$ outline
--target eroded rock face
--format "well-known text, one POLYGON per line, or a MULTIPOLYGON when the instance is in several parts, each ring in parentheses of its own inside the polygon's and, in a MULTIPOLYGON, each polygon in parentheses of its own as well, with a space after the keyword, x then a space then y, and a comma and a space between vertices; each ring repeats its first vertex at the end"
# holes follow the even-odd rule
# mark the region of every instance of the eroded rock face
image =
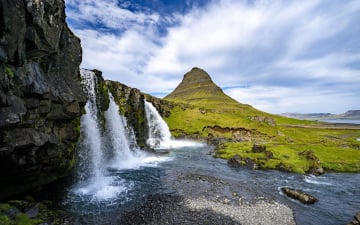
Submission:
POLYGON ((65 175, 74 166, 74 148, 79 135, 79 119, 86 100, 80 82, 79 67, 82 55, 80 41, 70 30, 65 21, 64 0, 0 0, 0 119, 0 175, 1 179, 0 192, 0 198, 47 183, 65 175))

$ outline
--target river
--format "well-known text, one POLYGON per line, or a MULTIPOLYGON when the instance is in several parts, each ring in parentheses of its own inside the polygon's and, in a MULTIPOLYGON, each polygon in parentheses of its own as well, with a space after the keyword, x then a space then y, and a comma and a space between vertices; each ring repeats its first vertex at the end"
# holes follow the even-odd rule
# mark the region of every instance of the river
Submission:
MULTIPOLYGON (((111 95, 109 108, 105 113, 105 121, 107 125, 105 131, 100 129, 95 89, 97 82, 92 71, 82 71, 83 81, 89 100, 85 108, 87 112, 81 119, 81 138, 78 145, 79 161, 73 177, 41 191, 42 198, 52 198, 60 208, 68 213, 72 224, 119 224, 123 215, 142 205, 148 196, 160 193, 179 193, 186 192, 183 187, 174 185, 174 181, 187 176, 202 177, 232 184, 231 189, 220 190, 226 192, 228 198, 235 194, 252 203, 260 199, 270 202, 278 202, 289 206, 294 212, 296 223, 300 225, 346 224, 352 220, 352 216, 360 210, 360 173, 328 173, 319 177, 268 170, 251 170, 244 168, 230 168, 225 160, 214 158, 211 154, 213 147, 205 144, 188 141, 173 140, 166 124, 153 106, 146 102, 146 111, 149 122, 149 145, 155 148, 162 148, 161 152, 166 154, 148 153, 139 149, 136 144, 134 133, 128 125, 125 117, 119 115, 119 109, 111 95), (312 205, 306 205, 288 198, 279 191, 281 187, 288 187, 300 189, 316 197, 320 200, 312 205)), ((207 198, 220 193, 219 189, 212 193, 212 183, 207 182, 200 179, 194 179, 199 183, 204 182, 204 186, 198 185, 203 193, 207 193, 207 198)), ((192 194, 196 195, 197 190, 193 189, 192 194)), ((257 212, 250 216, 257 217, 257 212)))
MULTIPOLYGON (((317 177, 276 171, 252 170, 244 168, 230 168, 224 160, 214 158, 208 154, 212 147, 206 145, 202 146, 185 147, 170 151, 168 156, 151 156, 132 169, 114 170, 109 170, 106 177, 111 178, 112 182, 96 183, 96 191, 85 194, 79 192, 79 186, 70 183, 64 187, 59 187, 57 200, 61 208, 68 212, 73 218, 75 224, 116 224, 122 213, 131 210, 135 207, 142 204, 146 196, 157 193, 165 193, 174 187, 167 186, 167 182, 161 181, 169 174, 180 171, 212 176, 221 179, 231 180, 238 183, 241 188, 236 191, 241 195, 256 199, 260 196, 272 201, 276 201, 287 205, 294 211, 296 223, 300 225, 346 224, 352 220, 352 216, 360 210, 360 191, 358 187, 360 180, 360 174, 330 173, 317 177), (320 200, 313 205, 305 205, 289 198, 280 193, 279 188, 284 186, 302 189, 320 200)), ((54 194, 54 188, 48 191, 54 194)))

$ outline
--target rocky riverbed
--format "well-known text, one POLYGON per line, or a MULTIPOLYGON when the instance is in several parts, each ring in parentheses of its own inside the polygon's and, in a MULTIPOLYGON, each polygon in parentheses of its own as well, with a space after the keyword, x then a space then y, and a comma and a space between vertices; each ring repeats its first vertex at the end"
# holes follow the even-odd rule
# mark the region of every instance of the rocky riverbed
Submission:
POLYGON ((143 204, 124 214, 121 218, 121 224, 250 224, 295 224, 293 213, 289 207, 261 196, 254 192, 250 195, 244 196, 239 193, 242 187, 238 185, 234 181, 193 173, 179 173, 173 171, 163 179, 164 186, 169 187, 166 193, 160 193, 148 196, 143 204))

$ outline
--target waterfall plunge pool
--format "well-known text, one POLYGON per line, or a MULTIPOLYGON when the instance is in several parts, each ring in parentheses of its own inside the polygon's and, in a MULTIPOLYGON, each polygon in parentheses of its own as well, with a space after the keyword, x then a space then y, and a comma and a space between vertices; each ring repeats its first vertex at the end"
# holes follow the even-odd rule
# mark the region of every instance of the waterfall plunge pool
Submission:
POLYGON ((316 225, 327 224, 345 224, 352 220, 352 216, 359 210, 360 202, 360 194, 358 187, 360 180, 360 174, 351 174, 329 173, 319 177, 272 171, 251 170, 243 168, 232 168, 227 165, 226 161, 214 158, 208 154, 213 148, 205 145, 201 147, 185 147, 171 150, 166 160, 152 164, 145 164, 136 168, 123 170, 109 169, 107 174, 112 180, 113 187, 118 189, 115 195, 111 188, 106 188, 107 182, 95 184, 101 189, 101 184, 105 192, 110 191, 113 195, 109 198, 102 196, 98 197, 86 194, 80 194, 73 192, 75 185, 73 180, 66 185, 57 185, 41 192, 44 198, 58 193, 56 200, 61 208, 71 216, 73 224, 120 224, 123 214, 144 203, 147 196, 159 193, 171 193, 175 191, 172 182, 178 174, 194 174, 214 177, 236 185, 236 192, 245 199, 256 199, 263 198, 282 203, 287 205, 294 210, 295 218, 298 225, 312 224, 316 225), (284 186, 302 189, 318 198, 319 202, 312 205, 304 205, 288 198, 279 192, 279 188, 284 186))
MULTIPOLYGON (((147 118, 149 122, 149 140, 148 144, 157 149, 169 151, 168 155, 159 156, 144 152, 137 147, 133 130, 127 124, 127 119, 118 113, 118 108, 111 95, 109 109, 104 113, 107 126, 105 130, 100 130, 95 89, 97 81, 92 71, 82 70, 84 89, 89 99, 85 107, 87 113, 81 118, 81 138, 79 142, 79 161, 74 176, 65 182, 59 182, 41 191, 40 194, 43 199, 51 198, 71 217, 71 224, 122 224, 124 214, 142 205, 147 197, 159 193, 179 193, 200 197, 195 195, 205 195, 209 198, 217 198, 218 194, 230 199, 240 195, 239 200, 253 201, 260 199, 265 199, 270 202, 275 201, 288 205, 294 212, 297 224, 312 224, 316 225, 325 224, 345 224, 351 221, 353 216, 360 208, 360 192, 358 188, 360 181, 360 174, 342 174, 330 173, 319 177, 307 176, 276 171, 255 171, 243 168, 232 168, 228 166, 225 160, 213 158, 209 153, 214 148, 204 144, 178 140, 172 140, 167 126, 151 103, 145 103, 147 118), (284 186, 301 189, 315 196, 320 201, 312 205, 304 205, 298 202, 291 200, 280 193, 279 189, 284 186), (209 180, 215 180, 215 184, 225 185, 225 189, 215 189, 209 184, 209 180), (195 189, 187 188, 194 184, 195 189)), ((253 217, 258 216, 255 211, 253 217)))

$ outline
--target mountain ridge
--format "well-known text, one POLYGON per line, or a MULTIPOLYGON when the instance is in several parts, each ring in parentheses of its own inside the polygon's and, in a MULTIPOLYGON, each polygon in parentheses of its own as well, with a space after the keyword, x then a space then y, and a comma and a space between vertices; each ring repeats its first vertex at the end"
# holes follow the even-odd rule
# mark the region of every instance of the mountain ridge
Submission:
POLYGON ((360 110, 349 110, 345 112, 340 114, 324 113, 283 113, 279 115, 297 119, 308 119, 313 120, 320 119, 356 119, 354 120, 360 119, 360 110))

